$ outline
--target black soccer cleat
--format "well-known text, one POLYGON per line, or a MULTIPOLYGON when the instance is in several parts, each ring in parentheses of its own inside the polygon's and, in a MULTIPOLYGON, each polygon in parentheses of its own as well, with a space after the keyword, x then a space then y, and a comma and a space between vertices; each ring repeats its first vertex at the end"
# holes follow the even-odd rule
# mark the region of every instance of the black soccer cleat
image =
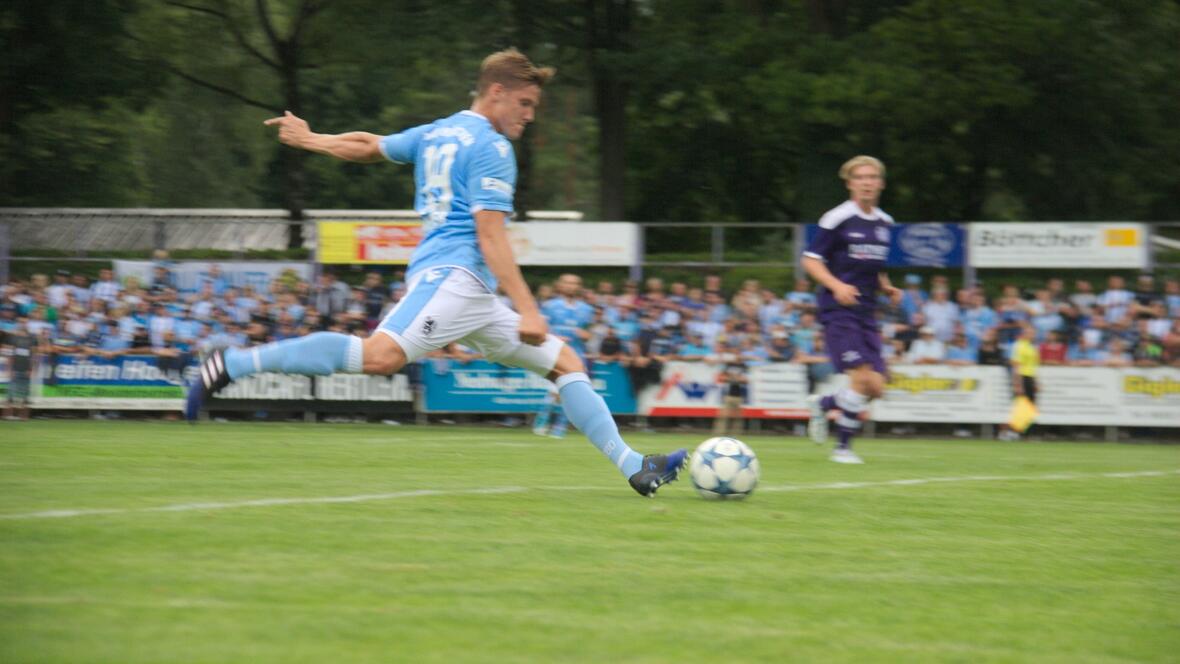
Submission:
POLYGON ((629 483, 641 496, 653 497, 660 486, 675 481, 686 462, 689 453, 684 449, 679 449, 669 454, 653 454, 644 456, 642 468, 628 479, 629 483))
POLYGON ((189 387, 186 399, 185 412, 185 418, 190 422, 195 423, 201 409, 211 396, 221 390, 232 382, 225 365, 223 351, 217 349, 200 364, 198 378, 189 387))

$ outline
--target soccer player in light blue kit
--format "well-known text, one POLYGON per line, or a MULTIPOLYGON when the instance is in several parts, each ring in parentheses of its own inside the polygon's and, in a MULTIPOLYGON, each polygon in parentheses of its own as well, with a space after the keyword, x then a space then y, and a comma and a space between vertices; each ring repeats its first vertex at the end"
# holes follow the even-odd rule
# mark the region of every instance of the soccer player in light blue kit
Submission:
MULTIPOLYGON (((579 297, 582 289, 582 279, 576 275, 567 273, 560 276, 556 283, 556 288, 558 295, 541 304, 541 312, 555 335, 566 343, 584 362, 586 349, 585 340, 589 338, 589 327, 594 317, 594 308, 579 297)), ((563 415, 558 407, 560 403, 560 395, 556 389, 551 389, 534 423, 533 432, 538 435, 550 435, 556 438, 564 437, 567 419, 563 415)))
POLYGON ((423 220, 424 239, 414 252, 407 273, 408 292, 368 339, 327 332, 256 347, 214 352, 200 366, 200 379, 189 388, 185 415, 191 422, 212 395, 237 378, 264 371, 321 376, 337 372, 389 375, 438 348, 458 340, 475 347, 490 360, 531 370, 556 382, 566 416, 620 471, 638 493, 651 497, 660 485, 676 480, 688 454, 682 449, 666 455, 639 455, 624 442, 602 397, 593 390, 584 365, 573 349, 551 334, 522 276, 507 239, 505 224, 512 211, 517 171, 512 144, 533 120, 543 85, 553 76, 553 68, 538 68, 514 48, 489 55, 482 64, 471 109, 387 137, 369 133, 317 134, 291 112, 264 122, 277 128, 279 140, 290 146, 354 162, 390 161, 415 164, 416 208, 423 220), (495 295, 497 284, 507 293, 516 311, 505 306, 495 295))

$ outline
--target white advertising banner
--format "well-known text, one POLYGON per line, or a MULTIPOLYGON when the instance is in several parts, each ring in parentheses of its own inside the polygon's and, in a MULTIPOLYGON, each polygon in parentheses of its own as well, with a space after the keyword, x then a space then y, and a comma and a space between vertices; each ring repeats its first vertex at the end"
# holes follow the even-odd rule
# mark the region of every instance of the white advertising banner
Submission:
MULTIPOLYGON (((724 364, 701 362, 669 362, 662 368, 660 384, 647 386, 638 394, 638 408, 640 413, 651 416, 684 417, 715 417, 721 405, 724 386, 719 380, 725 368, 724 364)), ((781 363, 751 367, 747 373, 747 400, 742 410, 743 417, 800 419, 807 416, 806 398, 808 394, 806 369, 803 365, 781 363)))
MULTIPOLYGON (((1180 368, 1134 368, 1042 367, 1039 379, 1038 403, 1041 415, 1036 422, 1051 425, 1180 427, 1180 368)), ((1009 373, 1005 368, 992 366, 892 365, 885 398, 872 403, 871 419, 881 422, 971 423, 1002 423, 1008 420, 1013 398, 1009 373)), ((715 417, 721 404, 723 385, 717 381, 725 365, 708 363, 670 362, 663 367, 660 384, 647 386, 638 396, 639 412, 649 416, 684 417, 715 417)), ((750 368, 748 375, 748 398, 743 410, 744 417, 800 419, 807 417, 807 380, 805 366, 797 364, 773 364, 750 368)), ((843 376, 836 376, 819 389, 827 393, 846 383, 843 376)))
MULTIPOLYGON (((178 290, 183 293, 192 293, 198 290, 202 279, 209 275, 211 266, 215 264, 220 267, 222 277, 228 285, 237 288, 248 285, 261 292, 266 292, 271 281, 289 270, 294 272, 301 280, 310 281, 312 277, 312 267, 309 263, 293 262, 265 262, 259 261, 249 262, 216 261, 212 262, 185 262, 170 264, 169 269, 174 276, 178 290)), ((127 277, 134 276, 144 288, 151 287, 155 263, 150 261, 113 260, 116 279, 121 282, 127 277)))
POLYGON ((508 228, 509 238, 519 265, 546 265, 629 266, 639 262, 638 247, 639 228, 636 224, 624 222, 528 222, 511 224, 508 228))
POLYGON ((1117 368, 1043 367, 1039 377, 1038 406, 1041 414, 1037 423, 1060 425, 1143 426, 1180 427, 1180 369, 1170 367, 1148 368, 1117 368))
POLYGON ((873 420, 884 422, 951 422, 996 423, 1006 421, 1011 401, 1008 372, 1000 367, 988 366, 912 365, 892 365, 890 369, 890 377, 884 400, 873 401, 871 411, 873 420))
POLYGON ((978 268, 999 268, 1012 267, 1035 268, 1098 268, 1141 269, 1147 266, 1149 256, 1148 231, 1145 225, 1137 223, 1053 223, 1030 222, 1026 223, 973 223, 969 225, 969 263, 978 268))
POLYGON ((261 373, 238 379, 216 395, 214 399, 245 400, 284 400, 361 401, 408 402, 414 400, 407 375, 381 376, 353 374, 336 374, 312 378, 308 376, 273 373, 261 373))
POLYGON ((709 363, 695 362, 669 362, 662 367, 660 384, 649 385, 638 393, 638 409, 640 413, 652 416, 695 417, 714 417, 721 404, 721 391, 717 378, 722 366, 709 363))

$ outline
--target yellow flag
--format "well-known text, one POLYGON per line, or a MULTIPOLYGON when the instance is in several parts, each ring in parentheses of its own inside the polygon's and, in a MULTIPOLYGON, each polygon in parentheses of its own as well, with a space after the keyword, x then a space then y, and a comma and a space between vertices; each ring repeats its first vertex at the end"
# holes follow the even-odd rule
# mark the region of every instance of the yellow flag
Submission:
POLYGON ((1014 431, 1021 433, 1025 432, 1039 415, 1037 408, 1027 397, 1022 395, 1015 399, 1009 416, 1008 426, 1014 431))

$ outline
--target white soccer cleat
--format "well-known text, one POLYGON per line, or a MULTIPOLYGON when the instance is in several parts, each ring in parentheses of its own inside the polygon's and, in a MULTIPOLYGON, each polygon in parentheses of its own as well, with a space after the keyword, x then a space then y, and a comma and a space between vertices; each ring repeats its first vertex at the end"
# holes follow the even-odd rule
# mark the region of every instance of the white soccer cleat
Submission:
POLYGON ((829 423, 827 418, 827 414, 823 409, 821 403, 822 395, 811 395, 806 400, 810 413, 809 421, 807 428, 808 434, 813 443, 820 445, 827 443, 829 432, 829 423))
POLYGON ((864 462, 857 454, 850 449, 834 449, 828 460, 839 463, 848 464, 863 464, 864 462))

